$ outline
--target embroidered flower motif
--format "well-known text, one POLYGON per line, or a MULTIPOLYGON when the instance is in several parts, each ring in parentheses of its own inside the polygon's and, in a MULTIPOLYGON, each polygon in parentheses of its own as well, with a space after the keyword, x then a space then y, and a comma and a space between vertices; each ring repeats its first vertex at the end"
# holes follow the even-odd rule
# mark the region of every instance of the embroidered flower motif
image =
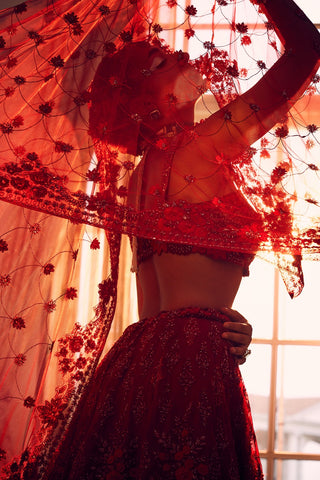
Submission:
POLYGON ((74 98, 74 102, 77 106, 81 106, 87 104, 90 100, 90 93, 86 90, 84 90, 81 94, 74 98))
POLYGON ((208 50, 213 50, 215 48, 215 44, 209 41, 205 41, 203 44, 204 48, 208 50))
POLYGON ((90 245, 90 249, 95 250, 100 249, 100 243, 98 239, 96 238, 94 238, 90 245))
POLYGON ((226 70, 228 74, 235 78, 239 77, 239 73, 238 66, 236 60, 234 60, 232 65, 229 65, 226 70))
POLYGON ((6 170, 10 175, 14 175, 22 171, 20 167, 16 162, 12 162, 5 165, 6 169, 6 170))
POLYGON ((320 82, 320 75, 318 74, 317 74, 313 77, 312 82, 314 84, 316 84, 320 82))
POLYGON ((17 146, 13 149, 15 156, 19 157, 23 157, 21 156, 25 155, 26 150, 24 146, 20 145, 17 146))
POLYGON ((108 301, 113 292, 113 283, 111 279, 106 279, 98 285, 100 299, 105 300, 103 301, 108 301))
POLYGON ((37 110, 38 112, 44 116, 49 116, 49 115, 52 111, 54 104, 54 102, 53 101, 49 101, 42 104, 40 104, 37 110))
POLYGON ((255 104, 251 104, 249 105, 251 110, 255 112, 258 112, 260 109, 261 108, 257 105, 255 104))
POLYGON ((104 47, 104 51, 108 54, 113 54, 116 50, 116 45, 112 42, 105 42, 104 47))
POLYGON ((96 349, 97 346, 94 340, 92 339, 88 339, 85 344, 85 352, 88 353, 96 349))
POLYGON ((288 136, 289 132, 287 125, 283 125, 279 127, 278 127, 275 132, 275 135, 280 138, 284 138, 288 136))
POLYGON ((196 179, 193 175, 186 175, 185 174, 184 179, 188 184, 195 183, 196 179))
POLYGON ((41 230, 40 224, 38 223, 34 223, 36 224, 29 225, 29 227, 28 227, 31 234, 34 235, 38 234, 41 230))
POLYGON ((46 426, 56 426, 59 421, 64 419, 63 411, 67 406, 67 402, 61 397, 57 396, 49 401, 46 400, 44 405, 38 406, 37 409, 39 413, 42 423, 46 426))
POLYGON ((47 312, 48 313, 52 313, 56 308, 56 302, 53 300, 51 300, 49 301, 44 304, 44 308, 47 312))
POLYGON ((24 399, 24 406, 28 408, 31 408, 35 406, 35 399, 33 397, 29 396, 24 399))
POLYGON ((36 46, 40 45, 40 44, 44 43, 44 41, 43 37, 36 32, 34 31, 29 31, 28 34, 29 38, 33 40, 34 40, 36 46))
POLYGON ((156 23, 152 25, 152 29, 154 32, 155 33, 160 33, 163 29, 160 24, 156 23))
POLYGON ((83 32, 83 30, 79 21, 79 19, 77 15, 73 12, 71 12, 69 13, 64 15, 64 21, 68 24, 71 29, 71 32, 76 36, 81 35, 83 32))
POLYGON ((73 146, 64 142, 60 141, 56 141, 55 144, 55 151, 59 153, 68 153, 72 151, 73 150, 73 146))
POLYGON ((177 5, 177 1, 175 0, 167 0, 167 6, 170 8, 172 8, 176 6, 177 5))
POLYGON ((197 8, 192 5, 188 5, 190 6, 187 6, 185 10, 187 14, 191 16, 195 16, 197 13, 197 8))
POLYGON ((270 158, 270 154, 267 149, 262 149, 260 152, 260 157, 265 159, 269 159, 270 158))
POLYGON ((76 335, 69 337, 68 340, 69 347, 71 352, 75 353, 80 352, 84 342, 81 336, 77 336, 76 335))
POLYGON ((51 60, 49 62, 52 66, 56 68, 60 68, 64 67, 64 63, 65 63, 63 59, 62 59, 60 55, 58 55, 56 56, 51 58, 51 60))
POLYGON ((190 29, 186 29, 184 33, 185 37, 188 39, 189 39, 195 35, 195 31, 193 29, 189 28, 190 29))
POLYGON ((242 34, 246 34, 248 31, 248 26, 243 22, 241 23, 237 23, 235 26, 236 30, 240 33, 242 34))
POLYGON ((87 49, 85 52, 85 55, 87 59, 93 59, 97 57, 97 52, 95 50, 91 49, 87 49))
POLYGON ((80 369, 83 369, 85 367, 87 363, 87 359, 81 356, 80 356, 77 360, 75 364, 76 367, 80 369))
POLYGON ((124 43, 128 43, 132 41, 133 37, 132 33, 129 31, 123 31, 122 33, 121 31, 120 37, 121 39, 124 43))
POLYGON ((48 263, 43 266, 43 273, 46 275, 50 275, 53 271, 54 273, 55 268, 53 264, 49 263, 48 263))
POLYGON ((8 287, 11 283, 11 276, 8 274, 2 274, 4 275, 0 275, 0 286, 3 287, 8 287))
POLYGON ((8 57, 8 60, 6 66, 9 70, 10 69, 16 66, 18 62, 18 60, 16 58, 12 57, 8 57))
POLYGON ((5 134, 11 134, 13 131, 13 125, 11 123, 7 122, 0 124, 0 130, 5 134))
POLYGON ((314 124, 309 124, 307 127, 308 131, 311 133, 313 133, 317 131, 319 127, 314 124))
POLYGON ((93 169, 88 171, 86 175, 86 179, 89 181, 98 182, 101 180, 101 176, 98 167, 97 167, 93 169))
POLYGON ((18 330, 22 330, 21 329, 26 327, 25 322, 25 320, 21 317, 16 317, 12 318, 12 327, 18 330))
POLYGON ((245 36, 242 36, 241 40, 241 44, 245 46, 247 46, 251 44, 252 42, 251 43, 251 38, 247 35, 243 35, 245 36))
POLYGON ((125 169, 129 171, 134 169, 135 165, 134 166, 134 162, 128 160, 128 161, 123 162, 123 164, 122 164, 125 169))
POLYGON ((160 138, 155 142, 155 146, 159 149, 162 150, 166 150, 168 147, 168 142, 166 138, 160 138))
POLYGON ((170 93, 166 96, 166 100, 167 99, 169 104, 171 105, 175 105, 176 104, 178 100, 176 96, 172 93, 170 93))
POLYGON ((25 363, 26 359, 26 355, 21 353, 17 355, 16 356, 14 361, 17 366, 21 366, 25 363))
POLYGON ((314 164, 308 164, 308 168, 309 168, 314 171, 319 171, 319 167, 314 164))
POLYGON ((69 13, 64 15, 64 21, 69 24, 72 25, 79 23, 79 19, 77 15, 73 12, 71 12, 69 13))
POLYGON ((308 139, 307 141, 306 139, 306 149, 308 150, 312 149, 315 145, 315 142, 312 140, 308 139))
POLYGON ((110 14, 110 12, 111 12, 109 7, 105 5, 103 5, 99 7, 99 11, 100 11, 102 16, 105 16, 110 14))
POLYGON ((72 258, 75 262, 77 259, 79 250, 77 249, 73 251, 72 254, 72 258))
POLYGON ((12 123, 13 127, 17 128, 23 125, 24 124, 24 120, 22 116, 20 115, 17 116, 13 118, 12 123))
POLYGON ((26 79, 20 75, 16 75, 18 76, 14 77, 14 79, 13 79, 17 85, 24 85, 22 84, 26 83, 26 79))
POLYGON ((257 64, 260 69, 263 70, 267 68, 265 62, 264 62, 260 60, 256 62, 258 63, 257 64))
POLYGON ((25 178, 21 177, 17 177, 19 176, 12 178, 11 181, 12 186, 14 186, 17 190, 21 190, 26 189, 29 185, 29 183, 25 178))
POLYGON ((8 97, 14 96, 13 95, 15 91, 13 87, 7 87, 4 92, 5 92, 5 96, 8 97))
POLYGON ((74 300, 72 299, 77 298, 77 289, 73 288, 75 287, 70 287, 68 288, 67 289, 65 295, 67 299, 69 299, 74 300))
POLYGON ((6 251, 8 251, 8 244, 5 240, 1 239, 0 240, 0 252, 2 253, 6 251))
POLYGON ((279 183, 282 179, 282 178, 287 172, 287 168, 281 164, 273 169, 271 176, 271 182, 277 184, 275 183, 279 183))

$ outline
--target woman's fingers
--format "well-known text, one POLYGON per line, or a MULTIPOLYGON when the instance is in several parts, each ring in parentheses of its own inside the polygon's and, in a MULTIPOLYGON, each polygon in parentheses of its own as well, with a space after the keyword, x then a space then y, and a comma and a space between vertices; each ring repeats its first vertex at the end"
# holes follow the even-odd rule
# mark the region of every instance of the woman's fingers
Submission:
POLYGON ((248 324, 248 322, 246 318, 237 311, 228 307, 222 307, 221 309, 220 307, 220 311, 224 313, 229 317, 230 321, 235 322, 245 323, 248 324))
POLYGON ((228 321, 224 322, 224 327, 226 330, 222 335, 223 338, 231 342, 230 352, 236 357, 239 364, 243 364, 246 360, 246 356, 251 353, 248 349, 252 339, 252 327, 245 318, 237 311, 230 308, 221 308, 221 311, 228 316, 228 321))
POLYGON ((248 347, 248 346, 251 342, 251 335, 249 334, 240 334, 227 331, 222 334, 223 338, 231 342, 236 346, 243 346, 248 347))

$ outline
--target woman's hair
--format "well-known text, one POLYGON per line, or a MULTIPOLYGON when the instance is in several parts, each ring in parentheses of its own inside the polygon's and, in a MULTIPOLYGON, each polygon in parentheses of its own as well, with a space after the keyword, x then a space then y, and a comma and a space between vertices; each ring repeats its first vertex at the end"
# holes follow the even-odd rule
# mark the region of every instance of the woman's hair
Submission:
POLYGON ((148 128, 142 120, 145 115, 147 106, 151 103, 148 93, 145 92, 146 66, 148 55, 154 46, 146 41, 126 44, 122 49, 111 55, 106 55, 101 62, 95 75, 91 88, 91 102, 89 122, 89 127, 92 138, 118 147, 124 153, 139 154, 139 136, 142 129, 146 132, 148 128))

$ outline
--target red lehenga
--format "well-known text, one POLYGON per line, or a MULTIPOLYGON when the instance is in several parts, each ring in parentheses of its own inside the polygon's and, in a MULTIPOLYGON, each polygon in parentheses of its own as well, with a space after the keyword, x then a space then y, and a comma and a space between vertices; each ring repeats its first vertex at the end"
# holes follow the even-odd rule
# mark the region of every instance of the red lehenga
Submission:
MULTIPOLYGON (((320 259, 319 199, 318 126, 308 121, 308 101, 317 92, 319 45, 317 34, 304 20, 300 10, 291 9, 299 24, 295 32, 307 30, 301 41, 307 56, 315 60, 298 85, 292 90, 293 78, 287 78, 288 86, 282 90, 282 111, 267 110, 263 118, 258 105, 250 102, 250 113, 275 128, 252 147, 250 132, 243 132, 243 150, 232 156, 203 151, 204 176, 219 167, 235 189, 231 197, 220 192, 202 194, 201 179, 190 173, 181 173, 182 188, 199 189, 199 204, 167 196, 169 178, 180 173, 174 157, 177 151, 198 140, 203 125, 158 133, 147 146, 143 141, 137 149, 137 136, 144 113, 142 105, 134 105, 124 74, 128 64, 137 68, 136 88, 149 71, 128 55, 116 75, 108 75, 108 60, 131 43, 144 40, 166 50, 175 36, 168 18, 178 11, 184 17, 179 28, 192 49, 197 41, 201 54, 191 62, 204 74, 223 114, 222 125, 241 130, 241 122, 232 116, 228 104, 266 72, 280 73, 285 60, 290 64, 295 53, 289 46, 275 68, 270 66, 282 55, 274 26, 262 1, 248 1, 244 11, 236 0, 220 0, 182 5, 170 0, 160 7, 156 0, 70 1, 34 0, 0 12, 1 81, 0 86, 0 194, 3 201, 0 244, 1 330, 1 409, 1 454, 4 478, 165 478, 262 479, 262 474, 246 396, 238 369, 220 337, 221 317, 216 311, 189 309, 163 313, 129 327, 104 360, 100 361, 115 311, 121 234, 168 243, 186 245, 202 253, 214 249, 227 255, 249 256, 258 255, 278 265, 291 296, 298 295, 303 286, 301 258, 320 259), (108 242, 109 263, 97 285, 99 296, 92 319, 85 324, 77 322, 75 302, 81 286, 79 259, 85 242, 89 243, 92 257, 100 241, 85 234, 85 224, 105 229, 108 242), (127 92, 128 116, 124 125, 118 123, 117 111, 104 99, 101 88, 110 91, 114 100, 127 92), (212 28, 223 19, 231 24, 229 52, 218 46, 226 44, 212 28), (107 139, 126 129, 134 143, 125 150, 107 139), (144 172, 149 169, 148 156, 150 150, 158 161, 151 184, 145 182, 144 172), (140 202, 126 201, 136 175, 140 202), (197 20, 206 14, 208 37, 204 39, 197 20)), ((148 98, 149 115, 155 107, 148 98)), ((167 100, 175 105, 174 95, 167 100)))

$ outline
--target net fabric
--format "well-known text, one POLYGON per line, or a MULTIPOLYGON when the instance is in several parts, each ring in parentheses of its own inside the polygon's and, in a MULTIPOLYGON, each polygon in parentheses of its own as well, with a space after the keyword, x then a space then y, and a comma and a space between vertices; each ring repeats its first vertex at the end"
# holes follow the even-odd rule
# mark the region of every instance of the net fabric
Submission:
MULTIPOLYGON (((120 233, 165 241, 259 255, 279 265, 291 295, 298 295, 303 285, 301 258, 318 259, 320 246, 318 203, 318 128, 308 117, 310 97, 317 92, 319 44, 315 31, 304 21, 300 11, 292 11, 300 37, 300 46, 290 37, 290 29, 265 2, 224 1, 183 3, 168 1, 160 7, 157 1, 53 1, 35 0, 1 12, 1 65, 0 181, 4 223, 0 246, 4 260, 0 277, 3 309, 4 342, 9 348, 2 358, 4 383, 2 400, 8 413, 2 456, 8 460, 29 445, 20 465, 13 463, 10 474, 25 470, 30 463, 30 446, 45 442, 40 464, 52 454, 98 363, 114 313, 116 299, 120 233), (177 35, 168 22, 169 15, 181 18, 182 47, 187 47, 193 59, 189 63, 205 76, 218 105, 211 107, 204 86, 199 92, 208 119, 187 127, 178 120, 168 129, 156 129, 159 106, 151 93, 146 90, 153 66, 148 63, 150 48, 160 49, 162 55, 169 55, 177 35), (79 280, 76 259, 85 224, 103 228, 106 232, 110 250, 109 277, 99 283, 99 302, 94 320, 85 327, 74 326, 74 300, 79 280), (35 376, 22 378, 22 373, 36 344, 44 350, 30 358, 30 370, 35 376), (39 320, 36 329, 38 340, 21 311, 39 320), (36 278, 32 286, 25 287, 26 265, 36 278), (36 248, 24 240, 28 234, 32 240, 41 231, 36 248), (11 302, 13 286, 19 301, 13 309, 11 302), (55 271, 55 258, 61 258, 59 278, 55 271), (305 59, 297 73, 296 59, 301 60, 301 49, 305 59), (230 26, 228 34, 221 27, 222 21, 230 26), (58 422, 49 414, 54 406, 58 422), (205 14, 206 28, 199 25, 205 14), (10 391, 13 377, 16 392, 10 391), (281 36, 284 48, 276 37, 281 36)), ((166 101, 177 113, 182 92, 184 101, 192 101, 194 85, 192 80, 167 93, 166 101)), ((185 65, 188 61, 182 52, 173 54, 177 64, 185 65)))

